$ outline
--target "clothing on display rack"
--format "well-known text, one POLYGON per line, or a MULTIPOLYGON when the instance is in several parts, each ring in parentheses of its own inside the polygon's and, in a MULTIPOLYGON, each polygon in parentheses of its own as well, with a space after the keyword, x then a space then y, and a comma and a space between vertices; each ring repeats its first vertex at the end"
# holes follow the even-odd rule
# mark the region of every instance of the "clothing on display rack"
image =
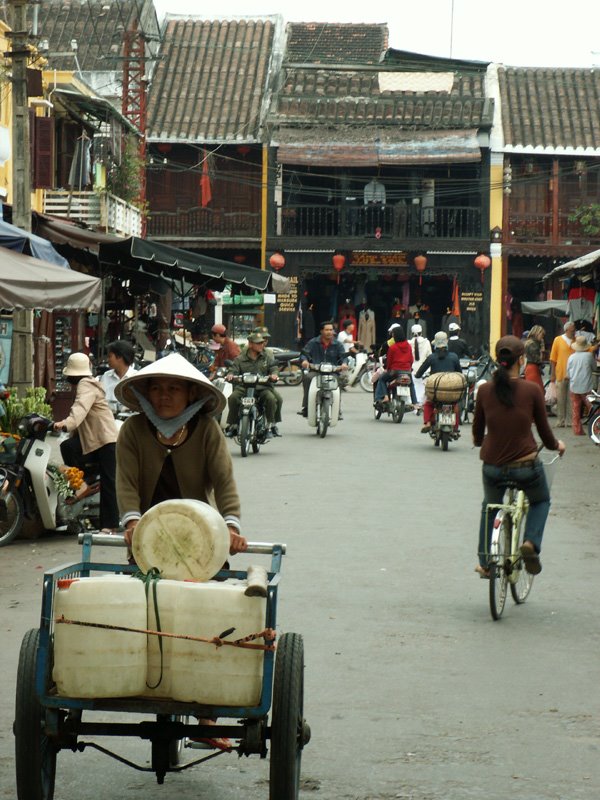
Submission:
POLYGON ((361 311, 359 315, 358 330, 358 339, 368 351, 376 341, 375 312, 369 308, 366 309, 361 311))

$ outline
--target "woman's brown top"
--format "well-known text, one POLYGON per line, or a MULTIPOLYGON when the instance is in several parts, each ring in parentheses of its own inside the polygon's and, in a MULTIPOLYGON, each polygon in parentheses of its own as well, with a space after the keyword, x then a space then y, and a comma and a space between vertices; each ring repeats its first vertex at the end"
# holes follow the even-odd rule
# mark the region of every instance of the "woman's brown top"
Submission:
POLYGON ((545 447, 550 450, 558 450, 558 443, 550 427, 547 417, 543 392, 536 383, 519 379, 514 380, 514 407, 504 406, 497 398, 493 381, 489 381, 481 386, 478 391, 472 430, 475 445, 481 447, 480 457, 485 463, 498 466, 519 460, 535 452, 538 446, 532 431, 533 422, 545 447))

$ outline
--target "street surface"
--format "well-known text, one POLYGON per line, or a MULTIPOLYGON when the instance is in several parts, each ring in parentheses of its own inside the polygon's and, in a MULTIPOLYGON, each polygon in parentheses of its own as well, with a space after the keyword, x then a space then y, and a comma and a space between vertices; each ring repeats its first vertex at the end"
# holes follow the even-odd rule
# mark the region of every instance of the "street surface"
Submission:
MULTIPOLYGON (((600 551, 597 497, 600 451, 587 439, 562 430, 568 451, 556 474, 542 560, 544 568, 525 604, 517 608, 509 597, 502 621, 490 620, 486 583, 473 573, 480 502, 480 463, 468 431, 443 454, 420 430, 423 418, 408 414, 401 425, 373 420, 370 397, 358 388, 343 394, 344 420, 321 441, 298 415, 300 389, 284 387, 284 435, 244 460, 231 441, 246 534, 252 540, 286 542, 278 617, 280 630, 302 632, 305 642, 305 715, 312 728, 312 740, 303 752, 301 797, 322 800, 508 800, 596 800, 600 791, 600 719, 599 666, 600 551)), ((176 798, 180 800, 267 800, 268 761, 225 754, 204 766, 166 777, 164 786, 157 785, 152 774, 134 771, 91 749, 83 753, 61 752, 58 757, 55 800, 106 800, 176 798)), ((25 630, 38 625, 43 569, 79 559, 75 540, 54 535, 35 541, 21 540, 0 550, 0 668, 4 677, 0 689, 0 800, 15 798, 12 725, 18 649, 25 630)), ((143 764, 150 756, 147 742, 106 740, 101 743, 143 764)), ((241 555, 233 561, 245 568, 249 557, 241 555)))

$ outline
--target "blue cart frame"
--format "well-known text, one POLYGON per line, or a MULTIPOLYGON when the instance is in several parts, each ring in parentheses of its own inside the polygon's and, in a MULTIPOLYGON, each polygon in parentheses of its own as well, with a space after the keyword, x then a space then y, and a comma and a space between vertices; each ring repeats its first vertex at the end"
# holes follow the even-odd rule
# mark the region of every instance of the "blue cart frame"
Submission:
MULTIPOLYGON (((52 569, 44 574, 40 628, 27 632, 22 644, 17 682, 15 723, 17 800, 53 800, 57 755, 64 748, 76 752, 92 747, 137 770, 155 772, 158 784, 163 784, 166 773, 184 770, 222 754, 222 749, 185 764, 179 763, 184 745, 193 749, 190 738, 227 738, 240 741, 234 749, 240 755, 258 754, 265 759, 270 739, 270 799, 275 800, 298 800, 301 751, 310 738, 310 729, 303 717, 303 679, 304 665, 302 636, 292 633, 283 634, 278 640, 276 654, 271 648, 264 651, 262 690, 259 705, 251 707, 213 706, 151 698, 78 699, 59 696, 52 690, 52 640, 54 595, 58 580, 89 576, 95 573, 135 574, 138 570, 135 566, 91 561, 92 544, 124 545, 123 537, 90 533, 79 536, 83 546, 81 561, 52 569), (151 767, 138 765, 93 742, 80 741, 81 736, 137 737, 151 741, 152 754, 151 767), (83 720, 83 711, 96 711, 155 715, 157 719, 138 722, 87 722, 83 720), (196 719, 236 719, 236 724, 199 724, 196 719), (272 706, 270 725, 267 717, 272 706)), ((247 552, 272 555, 268 577, 265 627, 275 630, 277 601, 282 557, 286 549, 284 544, 249 543, 247 552)), ((218 572, 218 579, 247 579, 247 572, 227 569, 218 572)))

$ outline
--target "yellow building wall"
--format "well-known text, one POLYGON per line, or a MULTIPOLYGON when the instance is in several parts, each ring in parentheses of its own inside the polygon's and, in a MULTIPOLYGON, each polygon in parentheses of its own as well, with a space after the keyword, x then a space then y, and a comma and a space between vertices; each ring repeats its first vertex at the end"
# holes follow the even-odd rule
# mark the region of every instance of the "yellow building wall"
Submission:
MULTIPOLYGON (((504 289, 502 249, 501 244, 493 243, 490 249, 490 255, 492 260, 491 269, 490 325, 490 352, 493 354, 496 342, 501 336, 504 311, 503 296, 504 289)), ((503 163, 495 164, 493 163, 490 168, 490 230, 498 226, 502 231, 503 219, 503 163)))

